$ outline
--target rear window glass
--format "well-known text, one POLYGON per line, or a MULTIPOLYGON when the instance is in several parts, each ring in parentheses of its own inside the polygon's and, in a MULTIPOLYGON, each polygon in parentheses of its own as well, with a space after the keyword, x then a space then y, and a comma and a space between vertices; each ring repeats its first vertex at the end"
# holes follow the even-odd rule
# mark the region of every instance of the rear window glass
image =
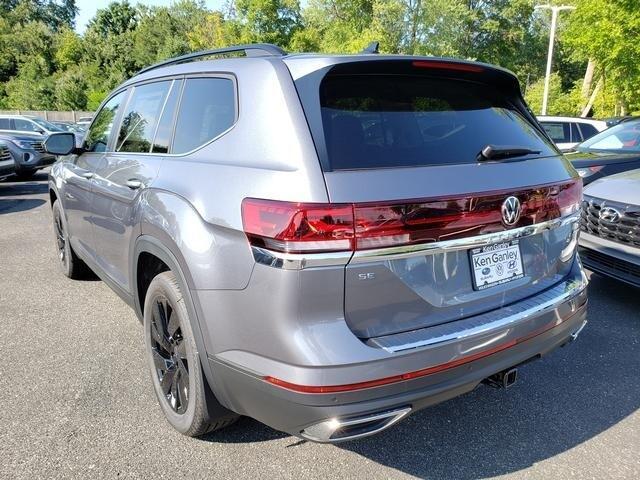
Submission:
POLYGON ((469 163, 475 162, 480 151, 487 145, 515 145, 542 152, 538 156, 557 154, 543 138, 516 110, 506 99, 490 86, 454 80, 411 75, 370 75, 328 75, 321 84, 320 95, 324 133, 330 167, 334 170, 469 163))

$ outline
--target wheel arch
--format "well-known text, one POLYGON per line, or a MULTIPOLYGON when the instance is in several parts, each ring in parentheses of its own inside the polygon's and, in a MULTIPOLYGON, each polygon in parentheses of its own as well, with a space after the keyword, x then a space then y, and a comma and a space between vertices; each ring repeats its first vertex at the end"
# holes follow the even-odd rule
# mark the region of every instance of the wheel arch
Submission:
POLYGON ((143 310, 138 289, 138 265, 141 255, 152 255, 165 264, 170 271, 174 273, 182 294, 189 317, 197 350, 197 354, 204 373, 207 388, 205 392, 207 396, 207 404, 211 415, 215 416, 221 411, 226 411, 228 403, 219 393, 225 390, 219 386, 220 381, 214 373, 211 364, 208 360, 207 351, 196 305, 191 293, 188 270, 181 267, 178 257, 160 240, 150 235, 141 235, 135 243, 133 269, 134 309, 139 319, 143 321, 143 310))
POLYGON ((207 351, 196 305, 189 287, 190 283, 188 270, 182 268, 178 257, 173 251, 157 238, 150 235, 142 235, 136 240, 134 251, 134 262, 132 262, 132 273, 134 293, 134 309, 139 319, 143 321, 143 307, 144 299, 142 299, 138 290, 138 264, 141 256, 151 255, 161 261, 170 271, 174 273, 182 294, 189 317, 197 350, 197 354, 210 391, 206 393, 214 396, 208 399, 208 405, 215 410, 226 407, 220 402, 218 392, 225 391, 217 386, 220 381, 214 374, 208 358, 207 351))

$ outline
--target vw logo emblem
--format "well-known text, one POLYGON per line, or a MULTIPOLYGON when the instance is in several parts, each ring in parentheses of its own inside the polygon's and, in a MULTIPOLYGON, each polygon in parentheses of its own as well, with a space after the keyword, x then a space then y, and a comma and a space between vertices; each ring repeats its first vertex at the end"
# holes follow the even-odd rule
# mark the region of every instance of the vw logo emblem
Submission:
POLYGON ((501 208, 502 218, 505 225, 510 226, 516 224, 520 218, 521 212, 521 206, 520 202, 518 198, 514 196, 510 196, 504 200, 501 208))
POLYGON ((599 215, 600 219, 605 221, 615 223, 620 219, 621 215, 619 211, 613 208, 609 207, 605 207, 600 210, 599 215))

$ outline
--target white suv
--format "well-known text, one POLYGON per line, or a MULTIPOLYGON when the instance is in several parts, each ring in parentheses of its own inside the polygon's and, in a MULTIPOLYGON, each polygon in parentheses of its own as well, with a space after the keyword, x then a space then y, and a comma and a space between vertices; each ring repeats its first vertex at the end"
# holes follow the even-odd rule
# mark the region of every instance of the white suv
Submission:
POLYGON ((537 119, 554 142, 561 151, 565 151, 570 150, 580 143, 608 128, 605 121, 590 119, 592 118, 554 116, 538 116, 537 119))

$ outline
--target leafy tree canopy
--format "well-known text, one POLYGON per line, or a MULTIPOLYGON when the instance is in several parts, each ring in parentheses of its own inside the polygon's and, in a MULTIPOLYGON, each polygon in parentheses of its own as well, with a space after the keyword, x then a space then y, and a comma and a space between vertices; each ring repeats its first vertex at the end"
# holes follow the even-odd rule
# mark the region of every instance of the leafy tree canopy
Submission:
MULTIPOLYGON (((97 12, 81 36, 73 29, 77 11, 75 0, 0 0, 0 108, 20 108, 95 109, 110 90, 143 67, 167 58, 193 51, 251 42, 273 42, 288 50, 345 53, 359 52, 371 41, 379 41, 382 52, 456 57, 498 64, 516 72, 535 112, 540 109, 549 32, 549 11, 534 11, 536 0, 308 0, 302 9, 299 0, 228 0, 223 10, 209 10, 202 0, 176 0, 170 7, 151 7, 118 0, 97 12)), ((640 110, 640 44, 637 40, 640 29, 637 0, 564 0, 577 6, 575 11, 561 13, 554 56, 549 113, 580 114, 587 104, 592 112, 601 116, 640 110)))

